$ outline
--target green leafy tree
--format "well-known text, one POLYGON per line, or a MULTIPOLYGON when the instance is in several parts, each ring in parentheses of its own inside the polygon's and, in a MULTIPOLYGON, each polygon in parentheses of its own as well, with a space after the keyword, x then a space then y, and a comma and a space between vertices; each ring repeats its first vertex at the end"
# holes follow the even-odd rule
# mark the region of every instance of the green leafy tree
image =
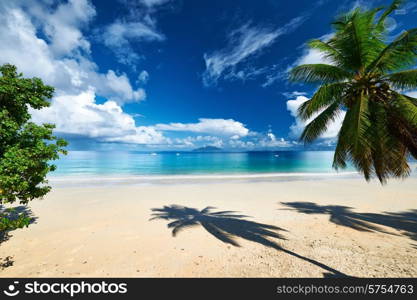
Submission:
MULTIPOLYGON (((59 159, 59 153, 66 154, 64 147, 68 144, 65 140, 57 138, 53 134, 54 125, 50 124, 37 125, 30 121, 31 117, 29 108, 38 110, 50 105, 49 101, 53 94, 54 89, 46 85, 38 78, 24 78, 17 71, 15 66, 8 64, 0 66, 0 186, 0 204, 18 201, 22 204, 26 204, 31 200, 42 197, 50 191, 51 187, 47 185, 46 175, 57 167, 48 161, 59 159)), ((17 225, 26 224, 25 221, 14 221, 17 225)), ((3 220, 0 225, 14 224, 3 220)))
POLYGON ((417 89, 417 69, 407 69, 415 66, 417 55, 417 28, 404 31, 391 42, 387 42, 388 32, 386 25, 386 18, 403 3, 399 0, 395 0, 390 6, 366 10, 358 8, 337 18, 333 23, 334 35, 328 40, 311 40, 309 46, 320 51, 329 63, 300 65, 291 70, 290 79, 297 82, 311 83, 320 85, 314 95, 299 108, 298 115, 303 120, 314 118, 305 128, 300 139, 306 143, 311 143, 323 134, 331 122, 340 116, 342 112, 346 112, 339 134, 334 156, 333 167, 337 169, 346 167, 349 161, 369 180, 376 175, 382 184, 390 177, 407 177, 411 171, 407 161, 410 155, 417 159, 417 99, 404 95, 405 90, 417 89))

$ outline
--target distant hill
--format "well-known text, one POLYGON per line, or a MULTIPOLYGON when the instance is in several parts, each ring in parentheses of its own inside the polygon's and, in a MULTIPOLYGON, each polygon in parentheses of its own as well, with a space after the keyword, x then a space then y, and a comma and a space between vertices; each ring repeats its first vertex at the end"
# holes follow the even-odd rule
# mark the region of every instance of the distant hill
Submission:
POLYGON ((222 151, 222 149, 214 146, 203 146, 205 147, 201 147, 193 150, 193 152, 218 152, 222 151))

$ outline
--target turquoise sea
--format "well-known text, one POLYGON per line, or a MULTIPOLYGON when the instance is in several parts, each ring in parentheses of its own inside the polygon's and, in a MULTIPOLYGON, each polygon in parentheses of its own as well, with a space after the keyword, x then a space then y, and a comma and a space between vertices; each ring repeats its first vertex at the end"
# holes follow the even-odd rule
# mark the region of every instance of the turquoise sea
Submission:
MULTIPOLYGON (((58 167, 52 176, 65 176, 69 175, 78 176, 124 176, 131 175, 138 176, 161 175, 199 175, 230 174, 279 173, 333 173, 332 165, 333 151, 287 151, 265 152, 232 152, 228 153, 222 152, 213 153, 181 152, 106 152, 84 151, 70 151, 68 155, 55 162, 58 167)), ((353 171, 352 167, 344 171, 353 171)))
MULTIPOLYGON (((164 183, 173 184, 209 182, 222 182, 226 180, 241 181, 310 180, 323 179, 336 176, 341 177, 359 176, 354 168, 350 167, 336 172, 332 167, 333 151, 286 151, 264 152, 220 152, 216 153, 180 152, 141 152, 87 151, 70 151, 68 155, 55 162, 58 168, 49 175, 50 183, 57 187, 114 185, 131 184, 160 184, 164 183)), ((412 161, 412 169, 417 170, 417 163, 412 161)), ((417 172, 413 172, 415 177, 417 172)))

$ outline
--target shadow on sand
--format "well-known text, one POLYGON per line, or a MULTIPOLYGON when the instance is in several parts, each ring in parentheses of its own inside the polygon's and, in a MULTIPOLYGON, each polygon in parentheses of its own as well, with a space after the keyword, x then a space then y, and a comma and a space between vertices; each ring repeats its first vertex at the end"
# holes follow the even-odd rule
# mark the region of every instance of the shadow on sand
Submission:
POLYGON ((182 230, 197 226, 202 226, 208 232, 221 241, 235 246, 240 247, 235 238, 240 238, 266 246, 283 252, 308 262, 325 270, 330 273, 324 273, 325 277, 346 277, 348 276, 324 264, 309 258, 305 257, 282 247, 270 239, 277 239, 286 240, 278 231, 286 232, 285 229, 271 225, 245 220, 248 216, 237 214, 233 211, 221 211, 213 212, 214 207, 207 207, 202 210, 176 205, 172 205, 161 208, 154 208, 151 220, 162 219, 170 222, 167 226, 172 229, 172 235, 175 236, 182 230))
POLYGON ((335 205, 323 206, 310 202, 281 202, 292 210, 307 214, 325 214, 329 215, 330 221, 335 224, 352 228, 359 231, 378 232, 390 234, 394 234, 383 229, 380 225, 396 229, 413 240, 417 240, 417 210, 414 209, 403 212, 385 212, 381 214, 373 213, 357 213, 353 211, 351 207, 341 206, 335 205))
MULTIPOLYGON (((36 222, 37 217, 34 216, 32 212, 28 207, 23 205, 15 207, 14 207, 12 211, 8 211, 7 210, 4 206, 0 205, 0 215, 2 215, 7 211, 7 216, 7 218, 11 220, 16 219, 21 215, 23 214, 30 218, 30 224, 32 224, 36 222)), ((7 256, 4 258, 0 257, 0 270, 2 270, 13 265, 14 264, 13 257, 11 256, 7 256)), ((6 231, 0 231, 0 245, 8 240, 9 240, 12 235, 10 234, 10 230, 6 231)))

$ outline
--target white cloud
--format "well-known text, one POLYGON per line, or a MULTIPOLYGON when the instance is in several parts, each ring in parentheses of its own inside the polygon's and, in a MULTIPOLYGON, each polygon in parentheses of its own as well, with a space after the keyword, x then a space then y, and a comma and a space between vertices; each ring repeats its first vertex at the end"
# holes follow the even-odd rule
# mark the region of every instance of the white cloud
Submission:
POLYGON ((109 70, 106 75, 107 85, 103 86, 100 90, 103 91, 104 87, 110 89, 105 93, 117 101, 117 99, 120 99, 120 102, 137 102, 142 100, 146 98, 146 94, 144 90, 140 88, 135 91, 131 86, 128 77, 124 74, 117 76, 113 70, 109 70), (131 101, 126 101, 123 99, 128 99, 131 101), (113 92, 115 96, 111 96, 113 92))
POLYGON ((234 69, 237 65, 255 54, 259 53, 263 49, 269 46, 280 36, 291 32, 301 25, 304 19, 303 17, 298 17, 293 19, 283 27, 276 29, 254 26, 248 23, 233 31, 228 36, 228 45, 223 49, 215 51, 209 54, 205 53, 204 58, 206 66, 206 70, 203 74, 203 83, 207 86, 217 83, 218 79, 224 75, 236 73, 234 69))
POLYGON ((236 121, 232 119, 214 119, 200 118, 198 123, 180 123, 160 124, 156 124, 155 127, 156 129, 166 131, 179 131, 200 133, 213 134, 221 136, 234 136, 244 137, 249 134, 249 129, 246 128, 245 125, 240 122, 236 121))
POLYGON ((172 143, 168 147, 181 148, 194 148, 204 146, 213 146, 225 149, 243 150, 268 149, 268 150, 275 149, 288 148, 299 145, 297 142, 286 140, 283 138, 277 138, 270 129, 267 133, 261 133, 253 132, 245 137, 229 136, 204 135, 192 136, 188 136, 185 138, 178 138, 172 139, 172 143))
POLYGON ((138 77, 138 82, 144 84, 146 84, 148 82, 149 78, 149 73, 145 70, 141 71, 141 72, 138 77))
MULTIPOLYGON (((297 96, 296 99, 287 101, 287 109, 290 113, 295 119, 295 123, 290 126, 290 136, 297 139, 299 138, 306 125, 312 121, 319 113, 315 114, 309 119, 305 121, 301 120, 298 116, 297 112, 299 107, 305 102, 310 99, 304 96, 297 96)), ((346 112, 342 112, 337 119, 329 124, 327 131, 322 134, 320 138, 327 139, 331 139, 336 138, 341 127, 342 122, 346 112)))
POLYGON ((295 62, 295 65, 312 64, 316 64, 329 63, 323 55, 323 53, 318 50, 314 49, 307 49, 309 50, 305 50, 305 51, 301 57, 295 62))
POLYGON ((290 98, 300 96, 304 96, 308 94, 306 92, 302 92, 294 91, 292 92, 286 92, 282 93, 286 98, 290 98))
POLYGON ((173 141, 172 146, 177 147, 184 148, 182 147, 194 148, 198 146, 204 146, 208 145, 220 147, 222 147, 218 145, 223 145, 224 142, 223 142, 222 138, 215 136, 207 136, 200 135, 196 136, 188 136, 185 138, 177 138, 173 139, 173 141))
MULTIPOLYGON (((78 94, 93 87, 98 95, 111 99, 120 103, 142 101, 145 97, 144 89, 134 89, 125 74, 116 74, 113 70, 109 70, 105 73, 99 73, 97 65, 90 60, 89 56, 81 53, 85 48, 86 42, 85 38, 73 39, 65 45, 54 43, 54 34, 51 33, 51 42, 40 37, 39 32, 45 30, 51 26, 48 22, 48 17, 42 20, 41 13, 35 11, 36 5, 30 10, 24 11, 20 1, 14 2, 4 2, 0 3, 0 52, 0 63, 13 63, 27 77, 39 77, 47 83, 55 87, 58 95, 69 94, 78 94)), ((87 3, 81 0, 74 0, 65 4, 58 5, 55 12, 49 14, 54 17, 63 5, 68 9, 69 19, 73 13, 76 20, 79 13, 81 3, 87 3), (68 8, 74 5, 72 10, 68 8)), ((74 32, 82 32, 77 28, 89 20, 86 16, 80 24, 76 22, 67 22, 61 21, 66 29, 71 28, 74 32)), ((39 6, 46 11, 52 11, 48 6, 39 6)), ((60 33, 60 29, 53 27, 55 31, 60 33)), ((88 16, 94 15, 91 11, 88 16)), ((90 5, 88 9, 94 9, 90 5)), ((58 26, 56 22, 52 24, 58 26)))
POLYGON ((270 130, 269 130, 265 136, 264 136, 259 140, 258 145, 259 146, 263 148, 285 148, 293 146, 293 144, 289 141, 288 141, 283 138, 279 138, 277 139, 274 133, 270 130))
POLYGON ((100 41, 114 53, 118 62, 130 66, 135 72, 138 61, 145 58, 138 48, 142 42, 158 42, 165 40, 165 36, 157 30, 157 21, 154 14, 165 5, 171 0, 139 0, 135 1, 125 0, 119 0, 122 4, 122 9, 125 9, 126 13, 124 16, 116 19, 111 23, 96 31, 96 35, 100 41))
POLYGON ((128 65, 134 65, 141 57, 133 48, 132 43, 144 41, 161 41, 165 39, 165 36, 155 30, 153 22, 146 22, 145 20, 128 22, 120 20, 117 20, 104 28, 100 38, 105 45, 114 52, 119 62, 128 65))
POLYGON ((82 33, 82 27, 87 25, 95 13, 94 7, 86 0, 72 0, 65 3, 61 3, 53 9, 44 2, 29 1, 29 9, 23 9, 25 1, 0 2, 0 64, 11 63, 18 67, 18 71, 23 73, 27 77, 40 77, 45 83, 56 87, 56 95, 52 100, 51 106, 40 111, 33 111, 33 120, 40 123, 45 122, 55 123, 60 133, 77 135, 96 139, 100 141, 155 144, 171 142, 160 133, 152 127, 136 126, 133 117, 123 112, 122 105, 127 102, 137 102, 146 98, 146 92, 140 88, 134 90, 126 74, 109 70, 104 73, 100 73, 96 64, 90 59, 89 50, 89 43, 82 33), (96 104, 96 95, 109 99, 102 104, 96 104))
MULTIPOLYGON (((318 50, 309 48, 306 47, 301 57, 298 58, 291 67, 292 69, 292 67, 304 64, 333 64, 333 62, 322 55, 324 54, 318 50)), ((322 36, 317 39, 324 41, 327 41, 332 38, 334 34, 330 33, 322 36)))
POLYGON ((255 148, 256 146, 256 144, 255 143, 251 141, 233 140, 229 140, 228 145, 232 148, 236 149, 251 150, 255 148))
POLYGON ((81 31, 82 28, 87 25, 96 14, 95 8, 90 4, 88 0, 69 0, 68 3, 64 3, 58 6, 56 10, 52 11, 44 8, 46 7, 36 2, 30 2, 29 9, 33 16, 42 21, 41 25, 46 36, 50 43, 50 48, 54 55, 65 55, 80 48, 88 52, 90 51, 90 44, 84 37, 81 31))
POLYGON ((36 123, 55 123, 57 132, 76 135, 93 138, 100 141, 113 142, 119 142, 143 144, 163 144, 171 142, 154 128, 142 126, 136 127, 133 117, 123 112, 122 108, 115 102, 110 100, 102 104, 95 104, 95 93, 93 89, 74 95, 63 95, 54 98, 51 106, 45 109, 32 111, 33 119, 36 123))

